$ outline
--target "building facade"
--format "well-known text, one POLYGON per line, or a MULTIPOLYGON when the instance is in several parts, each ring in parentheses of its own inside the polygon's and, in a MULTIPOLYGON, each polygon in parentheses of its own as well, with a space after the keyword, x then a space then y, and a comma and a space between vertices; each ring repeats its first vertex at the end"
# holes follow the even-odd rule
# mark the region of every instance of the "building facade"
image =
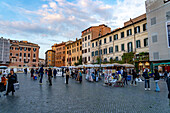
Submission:
MULTIPOLYGON (((170 1, 168 0, 147 0, 146 3, 146 10, 147 18, 148 28, 149 46, 150 44, 149 49, 150 61, 152 61, 154 63, 164 63, 170 62, 170 5, 170 1)), ((159 70, 164 71, 165 69, 165 65, 163 64, 162 66, 163 68, 159 70)), ((170 63, 168 65, 169 71, 170 69, 170 63)))
POLYGON ((96 26, 92 26, 82 31, 82 37, 81 35, 82 39, 82 54, 83 64, 88 64, 92 63, 91 52, 91 40, 98 38, 100 36, 106 35, 106 34, 111 32, 111 28, 103 24, 102 25, 96 26))
POLYGON ((52 50, 56 51, 55 52, 55 66, 58 67, 65 66, 66 50, 65 46, 66 42, 61 42, 63 43, 55 44, 52 46, 52 50))
POLYGON ((164 0, 154 0, 154 2, 151 0, 147 0, 146 3, 146 7, 148 22, 147 20, 148 26, 148 33, 149 41, 150 47, 149 45, 150 56, 150 60, 153 61, 157 61, 170 60, 170 34, 169 36, 170 28, 170 2, 165 3, 164 0))
POLYGON ((47 50, 45 53, 45 66, 48 67, 54 67, 55 65, 55 51, 53 50, 47 50))
POLYGON ((39 50, 40 46, 39 48, 38 44, 31 43, 26 41, 23 41, 11 40, 10 43, 11 44, 10 49, 10 62, 9 66, 24 67, 38 67, 39 57, 39 50))
POLYGON ((69 66, 75 66, 75 63, 78 63, 80 58, 82 57, 82 39, 77 39, 76 37, 76 41, 72 42, 73 43, 68 43, 66 46, 66 51, 67 49, 66 54, 66 64, 64 65, 69 66))
MULTIPOLYGON (((95 63, 97 62, 97 58, 99 58, 99 53, 100 51, 101 55, 102 62, 111 62, 109 61, 114 60, 118 61, 123 59, 122 58, 123 53, 126 53, 133 52, 137 55, 142 52, 149 52, 148 43, 147 23, 146 18, 146 14, 144 14, 140 16, 124 23, 124 27, 113 30, 112 32, 98 38, 94 39, 91 41, 92 47, 92 53, 91 51, 92 58, 92 62, 95 63)), ((141 66, 141 63, 144 63, 144 67, 146 62, 139 62, 141 66)), ((148 61, 149 59, 145 60, 148 61)), ((148 66, 148 63, 147 64, 148 66)))
POLYGON ((38 66, 40 67, 45 65, 45 60, 41 58, 39 58, 39 61, 38 66))
POLYGON ((10 62, 9 58, 10 52, 10 40, 8 39, 4 39, 2 36, 0 39, 0 65, 4 65, 8 66, 10 62))

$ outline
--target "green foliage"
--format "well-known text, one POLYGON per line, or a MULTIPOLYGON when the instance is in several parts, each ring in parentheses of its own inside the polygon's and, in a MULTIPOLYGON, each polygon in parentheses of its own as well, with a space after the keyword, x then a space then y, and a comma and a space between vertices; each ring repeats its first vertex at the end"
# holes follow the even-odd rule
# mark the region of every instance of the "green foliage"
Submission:
POLYGON ((132 52, 128 53, 124 53, 122 56, 122 62, 132 64, 134 63, 133 59, 134 57, 134 53, 132 52))
POLYGON ((80 58, 77 63, 76 61, 74 64, 75 66, 82 65, 82 56, 80 56, 80 58))

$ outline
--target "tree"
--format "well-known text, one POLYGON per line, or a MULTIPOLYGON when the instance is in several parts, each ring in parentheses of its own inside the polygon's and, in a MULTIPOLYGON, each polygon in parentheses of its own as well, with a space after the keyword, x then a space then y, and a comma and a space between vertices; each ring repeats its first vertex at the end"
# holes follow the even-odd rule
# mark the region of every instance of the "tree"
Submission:
POLYGON ((77 63, 76 61, 74 64, 75 66, 82 65, 82 56, 80 56, 80 58, 77 63))
POLYGON ((124 53, 122 56, 122 61, 125 63, 133 64, 134 54, 135 53, 132 52, 128 53, 124 53))

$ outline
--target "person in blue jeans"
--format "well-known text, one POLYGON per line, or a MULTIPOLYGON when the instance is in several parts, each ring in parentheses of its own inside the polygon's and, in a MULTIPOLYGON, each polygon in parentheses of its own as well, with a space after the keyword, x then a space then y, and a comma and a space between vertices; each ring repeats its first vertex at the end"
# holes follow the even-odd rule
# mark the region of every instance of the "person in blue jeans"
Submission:
POLYGON ((143 76, 145 79, 145 91, 148 90, 150 90, 150 78, 149 73, 147 68, 146 70, 143 74, 143 76))
POLYGON ((40 75, 40 81, 39 81, 41 85, 42 83, 42 81, 44 72, 43 65, 42 65, 39 71, 40 75))
POLYGON ((160 88, 159 87, 158 82, 160 78, 160 77, 159 73, 157 69, 155 69, 154 78, 156 86, 156 90, 154 91, 159 92, 160 92, 160 88))

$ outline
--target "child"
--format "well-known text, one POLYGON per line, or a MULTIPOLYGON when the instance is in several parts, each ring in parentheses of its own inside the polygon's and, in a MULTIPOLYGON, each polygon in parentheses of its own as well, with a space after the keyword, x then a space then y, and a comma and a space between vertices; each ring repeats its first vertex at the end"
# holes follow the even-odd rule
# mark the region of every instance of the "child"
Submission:
POLYGON ((4 83, 4 92, 6 89, 7 79, 6 79, 4 74, 2 78, 1 76, 1 83, 4 83))

